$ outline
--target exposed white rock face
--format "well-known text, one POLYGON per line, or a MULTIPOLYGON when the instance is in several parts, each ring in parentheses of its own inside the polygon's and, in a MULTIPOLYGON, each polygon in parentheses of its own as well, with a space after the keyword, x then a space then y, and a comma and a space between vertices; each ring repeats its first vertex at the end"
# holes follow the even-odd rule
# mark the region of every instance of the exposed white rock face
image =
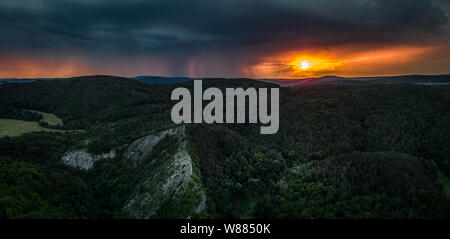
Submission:
POLYGON ((175 135, 178 137, 184 137, 185 126, 181 126, 176 128, 165 130, 139 139, 133 142, 128 148, 124 155, 125 159, 133 160, 136 164, 147 158, 153 150, 154 146, 158 144, 158 142, 168 135, 175 135))
POLYGON ((198 214, 202 212, 206 207, 206 196, 202 190, 201 195, 201 197, 199 201, 198 200, 198 205, 193 208, 192 211, 194 213, 198 214))
POLYGON ((69 152, 66 152, 61 159, 61 162, 67 165, 87 170, 92 168, 93 167, 95 162, 99 160, 105 159, 109 159, 113 158, 117 155, 116 154, 115 150, 113 150, 108 153, 106 153, 98 155, 92 155, 88 153, 86 149, 80 149, 82 150, 77 150, 69 152))
MULTIPOLYGON (((161 206, 169 202, 173 205, 180 205, 186 209, 179 217, 189 218, 194 214, 200 214, 205 208, 206 197, 201 187, 200 183, 193 180, 193 167, 192 160, 187 150, 187 145, 184 125, 176 128, 166 130, 143 137, 131 143, 125 150, 123 156, 123 160, 130 160, 140 174, 135 176, 140 178, 139 183, 135 185, 132 193, 123 208, 124 212, 131 218, 150 218, 157 213, 161 206), (172 139, 170 146, 165 147, 154 153, 155 146, 168 136, 175 136, 176 140, 172 139)), ((68 152, 62 157, 61 161, 68 165, 88 170, 93 167, 95 161, 103 159, 113 158, 117 155, 115 150, 105 154, 97 155, 91 155, 83 149, 74 151, 68 152)))
POLYGON ((132 218, 149 218, 153 216, 163 204, 171 200, 174 204, 181 203, 187 191, 189 191, 189 197, 194 197, 192 201, 197 202, 193 205, 184 205, 191 208, 186 217, 190 217, 191 213, 199 213, 204 209, 206 197, 200 187, 193 181, 192 177, 193 171, 192 160, 186 148, 185 131, 185 127, 183 126, 177 128, 163 131, 156 134, 145 137, 134 142, 128 149, 125 158, 141 162, 146 159, 152 161, 146 166, 148 169, 145 180, 137 186, 132 198, 125 205, 124 209, 132 218), (147 159, 148 155, 150 155, 155 145, 161 140, 168 135, 176 136, 178 140, 176 153, 167 158, 147 159))

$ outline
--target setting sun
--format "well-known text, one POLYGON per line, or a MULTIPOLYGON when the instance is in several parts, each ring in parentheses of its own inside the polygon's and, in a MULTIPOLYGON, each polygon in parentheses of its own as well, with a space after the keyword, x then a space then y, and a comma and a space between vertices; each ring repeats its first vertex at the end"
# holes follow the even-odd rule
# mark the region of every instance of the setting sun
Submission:
POLYGON ((310 66, 309 62, 305 60, 303 60, 302 62, 301 60, 300 67, 301 69, 305 70, 309 68, 310 66))
POLYGON ((433 46, 422 47, 414 46, 400 46, 370 49, 367 45, 363 44, 359 46, 343 46, 339 49, 324 51, 320 49, 312 49, 309 51, 292 51, 285 53, 274 54, 270 56, 262 57, 257 64, 244 68, 244 72, 247 76, 263 78, 301 78, 318 77, 326 75, 351 76, 367 76, 374 75, 380 71, 392 74, 399 74, 402 72, 397 70, 399 65, 406 65, 416 61, 421 57, 437 52, 441 48, 433 46))
POLYGON ((334 71, 338 67, 343 63, 336 59, 331 59, 323 57, 313 56, 308 56, 302 55, 304 56, 299 56, 292 58, 294 59, 287 64, 291 67, 293 75, 302 76, 310 76, 321 75, 325 73, 334 71))

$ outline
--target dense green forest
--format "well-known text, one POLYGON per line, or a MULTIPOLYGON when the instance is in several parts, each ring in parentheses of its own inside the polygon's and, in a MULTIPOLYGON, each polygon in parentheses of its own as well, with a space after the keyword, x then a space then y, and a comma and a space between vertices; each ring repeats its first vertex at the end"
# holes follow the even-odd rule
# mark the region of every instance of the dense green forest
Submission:
MULTIPOLYGON (((449 180, 450 174, 450 90, 442 88, 409 84, 353 84, 337 85, 320 84, 302 87, 280 88, 280 131, 273 135, 260 135, 258 124, 186 124, 188 148, 193 161, 194 174, 206 196, 206 209, 195 217, 209 218, 450 218, 449 180)), ((122 209, 133 189, 147 169, 133 167, 133 163, 122 159, 122 146, 146 135, 176 126, 170 120, 171 103, 169 94, 178 86, 192 88, 192 82, 170 85, 151 85, 120 77, 93 76, 51 81, 39 81, 23 84, 6 84, 0 86, 0 118, 39 121, 42 116, 23 109, 30 109, 54 114, 64 120, 61 129, 82 131, 50 132, 36 132, 14 137, 0 137, 0 218, 127 218, 122 209), (118 149, 118 157, 98 161, 91 170, 82 170, 62 164, 60 159, 66 151, 85 147, 92 154, 105 153, 114 148, 118 149)), ((203 81, 203 87, 277 87, 272 84, 246 79, 209 79, 203 81)), ((186 209, 175 204, 165 204, 155 217, 180 217, 186 209)), ((171 150, 174 140, 169 137, 158 143, 150 158, 157 158, 171 150)))

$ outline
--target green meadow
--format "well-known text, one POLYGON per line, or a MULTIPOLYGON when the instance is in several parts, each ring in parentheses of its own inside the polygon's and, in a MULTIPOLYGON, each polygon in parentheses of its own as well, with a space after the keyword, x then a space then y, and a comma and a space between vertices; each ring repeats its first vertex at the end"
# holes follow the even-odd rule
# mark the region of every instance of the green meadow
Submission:
POLYGON ((42 117, 41 123, 42 122, 48 123, 47 124, 52 126, 63 125, 63 121, 60 118, 53 114, 34 110, 26 110, 28 111, 42 115, 43 119, 42 117))
POLYGON ((43 131, 52 132, 64 132, 64 130, 60 130, 44 128, 37 123, 38 122, 31 121, 27 121, 11 119, 0 119, 0 138, 5 136, 9 136, 12 137, 21 135, 26 133, 43 131))
MULTIPOLYGON (((35 121, 27 121, 14 119, 10 119, 0 118, 0 138, 7 136, 12 137, 19 136, 26 133, 37 132, 80 132, 84 132, 84 130, 67 130, 53 129, 42 127, 39 123, 35 121)), ((53 114, 34 110, 24 110, 42 115, 42 119, 38 122, 42 122, 50 126, 62 126, 64 122, 60 118, 53 114)))

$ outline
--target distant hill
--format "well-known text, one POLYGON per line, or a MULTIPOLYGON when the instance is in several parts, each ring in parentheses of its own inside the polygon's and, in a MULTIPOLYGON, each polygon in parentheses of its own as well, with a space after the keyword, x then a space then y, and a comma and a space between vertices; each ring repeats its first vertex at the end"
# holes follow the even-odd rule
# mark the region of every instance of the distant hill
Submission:
MULTIPOLYGON (((337 85, 360 84, 415 84, 432 85, 446 88, 450 86, 450 74, 444 75, 413 75, 391 76, 361 77, 351 77, 329 76, 325 76, 313 78, 290 79, 280 78, 276 78, 254 79, 256 80, 269 83, 274 83, 282 87, 297 87, 327 84, 337 85)), ((196 78, 184 77, 174 77, 152 76, 136 76, 136 77, 127 78, 144 83, 154 85, 163 85, 178 84, 192 81, 196 78)), ((37 81, 72 79, 73 78, 10 78, 6 79, 0 79, 0 85, 14 83, 29 83, 37 81)), ((222 80, 231 80, 233 79, 219 78, 222 80)))
MULTIPOLYGON (((195 78, 181 77, 172 77, 152 76, 138 76, 129 78, 134 80, 148 84, 176 84, 181 83, 188 82, 194 79, 195 78)), ((10 78, 0 79, 0 85, 4 84, 17 83, 29 83, 33 82, 38 81, 57 80, 70 79, 73 77, 69 78, 10 78)))
POLYGON ((171 77, 153 76, 139 76, 130 78, 138 81, 149 84, 174 84, 188 82, 193 80, 193 78, 183 77, 171 77))
POLYGON ((275 83, 283 87, 298 87, 315 85, 326 84, 340 85, 347 84, 419 84, 434 85, 442 87, 450 86, 450 75, 406 75, 402 76, 390 76, 368 77, 348 77, 330 76, 326 76, 315 78, 291 79, 273 78, 275 79, 257 79, 261 81, 275 83))
POLYGON ((65 79, 63 78, 6 78, 4 79, 0 79, 0 85, 4 84, 15 83, 29 83, 42 80, 42 81, 47 80, 54 80, 65 79))
POLYGON ((65 125, 71 126, 75 128, 83 128, 82 122, 108 121, 111 122, 134 115, 139 115, 139 112, 146 112, 155 114, 162 108, 169 110, 170 98, 170 90, 174 87, 168 87, 161 85, 156 88, 144 83, 127 78, 111 76, 99 76, 87 76, 70 78, 61 80, 43 81, 37 81, 25 84, 5 84, 0 87, 0 104, 12 106, 23 109, 31 109, 54 113, 63 119, 65 125))

